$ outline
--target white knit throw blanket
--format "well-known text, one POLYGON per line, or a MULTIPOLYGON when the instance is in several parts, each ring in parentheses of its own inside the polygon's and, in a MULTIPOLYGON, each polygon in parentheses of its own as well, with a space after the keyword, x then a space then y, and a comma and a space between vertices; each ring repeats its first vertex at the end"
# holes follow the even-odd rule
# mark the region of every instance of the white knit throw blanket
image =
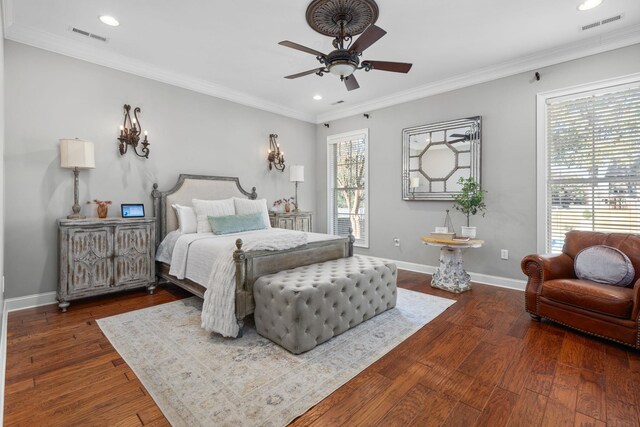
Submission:
MULTIPOLYGON (((226 337, 234 337, 238 336, 239 328, 235 314, 235 264, 232 256, 235 246, 231 245, 228 250, 222 252, 230 255, 215 258, 205 294, 201 318, 201 325, 206 331, 218 333, 226 337)), ((286 231, 288 232, 275 232, 266 237, 248 237, 243 239, 242 251, 258 250, 282 250, 297 247, 307 243, 307 233, 286 231)))

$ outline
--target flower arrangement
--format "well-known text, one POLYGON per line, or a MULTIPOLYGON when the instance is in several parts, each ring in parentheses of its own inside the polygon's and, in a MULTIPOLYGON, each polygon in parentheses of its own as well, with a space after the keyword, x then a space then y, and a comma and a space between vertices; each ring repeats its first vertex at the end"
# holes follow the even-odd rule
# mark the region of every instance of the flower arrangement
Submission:
POLYGON ((288 213, 291 209, 291 205, 296 203, 295 202, 295 197, 290 197, 288 198, 284 198, 274 201, 273 206, 275 208, 279 210, 280 206, 284 204, 284 211, 288 213))
POLYGON ((108 213, 108 205, 112 204, 112 202, 110 201, 103 201, 95 199, 92 201, 88 201, 87 204, 94 203, 97 205, 97 209, 98 217, 101 218, 106 218, 108 213))

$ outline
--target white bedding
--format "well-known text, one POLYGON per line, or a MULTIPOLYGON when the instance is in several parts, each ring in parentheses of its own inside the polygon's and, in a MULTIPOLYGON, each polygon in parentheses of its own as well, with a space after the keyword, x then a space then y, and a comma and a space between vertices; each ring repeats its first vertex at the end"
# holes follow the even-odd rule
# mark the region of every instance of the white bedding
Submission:
MULTIPOLYGON (((212 270, 212 261, 222 249, 226 251, 231 259, 233 255, 232 251, 228 252, 229 244, 234 244, 237 238, 248 238, 254 236, 263 236, 268 237, 270 233, 282 232, 282 229, 273 228, 225 235, 215 235, 211 233, 204 233, 182 234, 175 232, 168 233, 160 245, 155 260, 171 265, 170 273, 180 279, 186 278, 195 282, 206 288, 212 270), (174 261, 173 256, 176 251, 180 252, 174 261)), ((339 239, 339 236, 316 233, 306 233, 308 243, 320 241, 339 239)), ((297 231, 283 230, 292 233, 303 233, 297 231)))
POLYGON ((338 239, 336 236, 272 228, 268 229, 224 235, 215 235, 211 233, 196 233, 182 235, 170 232, 160 245, 157 260, 164 262, 170 257, 170 274, 180 279, 187 278, 206 287, 202 315, 202 327, 207 331, 219 333, 226 337, 236 337, 239 329, 235 316, 235 264, 232 256, 235 249, 235 241, 239 238, 243 239, 243 249, 247 251, 254 250, 280 250, 298 247, 309 242, 338 239))

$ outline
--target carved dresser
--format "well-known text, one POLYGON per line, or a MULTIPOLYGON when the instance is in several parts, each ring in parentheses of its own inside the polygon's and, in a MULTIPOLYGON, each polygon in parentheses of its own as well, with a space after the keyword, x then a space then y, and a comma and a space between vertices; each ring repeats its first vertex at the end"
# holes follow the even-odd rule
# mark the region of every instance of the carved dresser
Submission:
POLYGON ((151 294, 155 288, 156 283, 155 272, 155 218, 144 218, 134 219, 112 218, 101 219, 94 218, 82 220, 74 220, 64 219, 58 220, 59 236, 59 278, 57 296, 60 308, 64 313, 72 300, 146 286, 151 294))
POLYGON ((279 212, 269 212, 271 226, 275 228, 280 228, 299 231, 312 232, 312 212, 301 212, 291 212, 287 213, 279 212))

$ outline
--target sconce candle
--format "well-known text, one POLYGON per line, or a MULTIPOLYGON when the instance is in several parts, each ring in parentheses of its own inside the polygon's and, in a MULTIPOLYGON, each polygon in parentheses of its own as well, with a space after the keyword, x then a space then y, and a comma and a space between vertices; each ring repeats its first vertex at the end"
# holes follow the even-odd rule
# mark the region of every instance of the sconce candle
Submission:
POLYGON ((270 134, 269 139, 270 147, 268 152, 269 170, 275 167, 275 169, 280 171, 284 171, 285 165, 284 152, 280 152, 280 147, 276 140, 279 136, 276 134, 270 134))
POLYGON ((136 107, 134 110, 134 118, 130 118, 130 112, 131 106, 125 103, 124 123, 120 127, 120 136, 117 138, 119 142, 119 151, 122 156, 127 152, 128 147, 131 146, 135 154, 140 157, 148 158, 150 150, 149 149, 148 135, 147 131, 144 131, 144 139, 140 142, 140 135, 142 131, 142 127, 137 116, 141 111, 140 107, 136 107), (139 154, 138 147, 139 143, 142 147, 139 154))

